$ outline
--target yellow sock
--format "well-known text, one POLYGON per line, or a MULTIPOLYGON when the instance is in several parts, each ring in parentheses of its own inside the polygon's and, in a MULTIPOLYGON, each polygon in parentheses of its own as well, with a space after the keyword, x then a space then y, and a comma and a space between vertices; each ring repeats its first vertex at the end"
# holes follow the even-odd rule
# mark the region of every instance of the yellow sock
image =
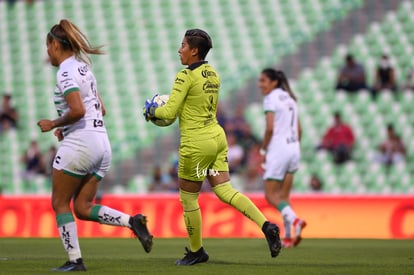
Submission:
POLYGON ((220 199, 222 201, 232 206, 247 217, 253 221, 261 228, 266 221, 265 217, 252 201, 247 197, 236 190, 231 186, 230 182, 226 182, 228 183, 221 184, 213 188, 214 192, 220 199))
POLYGON ((184 211, 184 218, 186 227, 190 241, 190 251, 194 252, 198 251, 202 246, 202 241, 201 230, 202 222, 201 213, 198 202, 198 197, 199 193, 192 193, 184 191, 180 189, 180 201, 183 207, 184 211))

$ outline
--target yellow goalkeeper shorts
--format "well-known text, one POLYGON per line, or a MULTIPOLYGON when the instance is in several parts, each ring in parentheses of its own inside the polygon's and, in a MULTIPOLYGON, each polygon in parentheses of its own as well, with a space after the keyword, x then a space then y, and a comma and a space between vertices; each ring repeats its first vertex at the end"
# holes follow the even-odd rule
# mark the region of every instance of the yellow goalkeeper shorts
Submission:
POLYGON ((198 182, 203 181, 208 176, 214 176, 221 172, 228 172, 229 170, 227 158, 228 149, 226 137, 224 131, 222 128, 218 135, 212 138, 202 140, 190 141, 186 141, 180 144, 180 148, 179 153, 180 153, 178 171, 179 178, 198 182))

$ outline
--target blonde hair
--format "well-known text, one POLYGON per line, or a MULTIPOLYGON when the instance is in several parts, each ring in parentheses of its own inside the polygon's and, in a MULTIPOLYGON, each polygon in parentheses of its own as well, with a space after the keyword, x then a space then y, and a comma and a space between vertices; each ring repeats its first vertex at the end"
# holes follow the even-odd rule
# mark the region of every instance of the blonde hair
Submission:
POLYGON ((53 26, 47 36, 47 39, 49 43, 54 39, 59 42, 63 50, 69 50, 74 53, 76 58, 90 65, 91 61, 89 54, 94 54, 98 55, 101 54, 105 54, 101 50, 102 46, 92 47, 86 35, 80 31, 78 27, 70 21, 66 19, 62 19, 59 23, 53 26))

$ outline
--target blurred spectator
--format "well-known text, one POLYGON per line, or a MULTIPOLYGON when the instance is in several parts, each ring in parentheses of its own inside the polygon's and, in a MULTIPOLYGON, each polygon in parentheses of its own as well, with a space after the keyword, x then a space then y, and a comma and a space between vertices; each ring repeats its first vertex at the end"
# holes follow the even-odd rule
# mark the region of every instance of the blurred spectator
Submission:
POLYGON ((179 190, 178 177, 178 159, 175 159, 172 163, 169 169, 169 176, 170 180, 169 189, 171 191, 177 191, 179 190))
POLYGON ((406 148, 399 135, 395 132, 394 127, 391 123, 387 127, 387 139, 381 144, 378 147, 379 154, 377 155, 376 160, 385 165, 390 165, 404 161, 406 156, 406 148))
POLYGON ((228 149, 228 161, 230 173, 238 172, 241 166, 242 161, 244 154, 243 148, 238 144, 237 143, 236 136, 232 133, 228 133, 227 135, 228 149))
POLYGON ((250 148, 247 154, 247 160, 244 180, 245 178, 244 189, 246 191, 254 191, 263 190, 263 183, 261 175, 262 175, 263 171, 262 165, 261 160, 262 162, 262 157, 259 152, 260 150, 260 143, 254 143, 250 148))
POLYGON ((241 136, 238 142, 245 150, 245 151, 249 151, 250 148, 255 145, 258 141, 258 140, 254 135, 249 124, 245 124, 241 132, 241 136))
POLYGON ((236 136, 236 140, 238 141, 242 140, 246 130, 250 127, 244 117, 244 109, 242 106, 238 106, 235 112, 235 116, 227 120, 225 127, 226 131, 226 133, 231 133, 235 135, 236 136))
POLYGON ((217 110, 216 114, 216 118, 218 122, 218 124, 224 128, 225 127, 227 122, 227 118, 223 110, 223 108, 221 104, 219 104, 217 110))
POLYGON ((25 164, 25 176, 24 174, 25 179, 29 179, 33 176, 37 174, 43 174, 45 173, 45 169, 43 156, 39 149, 37 141, 33 140, 32 140, 28 149, 26 150, 21 159, 24 164, 25 164))
MULTIPOLYGON (((256 138, 252 132, 251 127, 247 124, 246 123, 243 130, 241 139, 238 142, 239 145, 243 148, 244 152, 249 152, 251 148, 257 144, 258 143, 258 139, 256 138)), ((244 154, 244 156, 242 160, 242 166, 245 166, 248 162, 249 154, 244 154)))
MULTIPOLYGON (((17 0, 7 0, 7 1, 9 5, 9 7, 13 7, 15 3, 17 0)), ((33 4, 34 0, 25 0, 26 4, 33 4)))
POLYGON ((318 149, 324 149, 329 151, 333 154, 334 162, 337 164, 341 164, 347 161, 351 158, 351 154, 352 150, 355 140, 353 132, 350 126, 349 126, 342 121, 341 115, 339 112, 335 112, 334 117, 334 125, 329 128, 324 135, 322 142, 318 149))
POLYGON ((414 63, 413 61, 413 66, 407 76, 406 82, 404 86, 404 88, 409 90, 414 91, 414 63))
POLYGON ((10 94, 4 94, 3 97, 2 106, 0 110, 0 132, 5 132, 9 129, 12 128, 16 128, 18 120, 18 114, 15 108, 12 107, 11 100, 12 99, 10 94))
POLYGON ((375 75, 374 85, 372 89, 372 94, 374 98, 376 97, 377 93, 381 91, 382 90, 389 90, 394 92, 395 93, 397 89, 395 74, 395 71, 391 64, 388 56, 384 54, 382 57, 380 62, 376 70, 375 75))
POLYGON ((158 165, 156 165, 153 170, 153 173, 151 178, 151 182, 148 188, 149 192, 156 192, 169 191, 170 189, 170 184, 171 182, 168 175, 163 174, 162 171, 161 167, 158 165))
POLYGON ((45 157, 45 174, 49 176, 53 175, 52 174, 54 158, 55 158, 57 151, 56 147, 52 145, 47 153, 45 157))
POLYGON ((313 174, 311 177, 310 183, 310 187, 311 191, 318 192, 322 191, 322 186, 323 186, 322 182, 317 175, 313 174))
POLYGON ((366 89, 367 87, 366 82, 365 71, 362 65, 356 62, 351 54, 348 54, 345 59, 345 64, 340 70, 337 82, 336 89, 339 90, 344 90, 350 92, 355 92, 361 89, 366 89))

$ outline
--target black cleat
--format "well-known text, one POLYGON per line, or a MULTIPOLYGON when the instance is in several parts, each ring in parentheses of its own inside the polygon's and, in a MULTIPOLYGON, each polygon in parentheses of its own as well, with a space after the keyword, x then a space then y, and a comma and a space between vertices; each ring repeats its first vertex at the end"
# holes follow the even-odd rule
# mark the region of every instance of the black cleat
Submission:
POLYGON ((65 264, 60 267, 52 269, 52 271, 62 272, 81 271, 86 271, 86 268, 81 257, 74 262, 72 261, 67 261, 65 264))
POLYGON ((272 223, 267 222, 263 227, 263 231, 266 237, 271 254, 271 257, 277 257, 279 254, 282 246, 281 243, 280 237, 279 235, 280 231, 278 226, 272 223))
POLYGON ((148 253, 151 251, 153 243, 152 238, 153 240, 153 236, 151 235, 150 234, 146 225, 147 222, 146 217, 141 214, 138 214, 132 217, 131 217, 130 221, 131 229, 137 238, 138 238, 142 245, 145 251, 148 253))
POLYGON ((203 247, 201 247, 198 251, 194 252, 191 252, 186 246, 185 250, 186 250, 185 256, 181 259, 178 260, 174 263, 177 265, 193 265, 199 263, 207 262, 209 260, 209 256, 207 252, 205 251, 203 247))

